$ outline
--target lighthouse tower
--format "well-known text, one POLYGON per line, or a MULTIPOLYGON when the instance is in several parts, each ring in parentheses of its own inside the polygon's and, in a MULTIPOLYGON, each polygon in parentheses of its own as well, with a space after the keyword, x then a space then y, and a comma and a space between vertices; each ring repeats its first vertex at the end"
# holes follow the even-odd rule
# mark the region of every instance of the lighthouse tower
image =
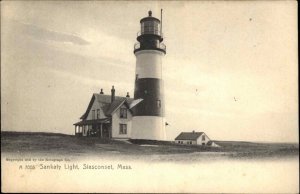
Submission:
POLYGON ((164 89, 162 75, 162 59, 166 52, 166 46, 162 43, 163 39, 161 24, 160 20, 152 16, 152 12, 148 11, 148 17, 140 19, 141 30, 138 34, 137 39, 138 43, 135 44, 134 49, 134 53, 136 57, 136 73, 135 82, 134 99, 137 101, 141 101, 133 108, 132 131, 132 139, 165 140, 166 136, 165 129, 165 120, 164 116, 165 114, 164 89))

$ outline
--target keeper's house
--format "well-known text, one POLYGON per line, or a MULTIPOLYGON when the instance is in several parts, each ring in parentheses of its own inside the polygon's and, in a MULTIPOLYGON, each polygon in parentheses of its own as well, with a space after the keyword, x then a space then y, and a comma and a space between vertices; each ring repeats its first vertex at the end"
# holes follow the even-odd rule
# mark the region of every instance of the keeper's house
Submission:
POLYGON ((194 131, 190 132, 183 132, 178 135, 175 139, 175 143, 180 144, 198 145, 206 146, 219 147, 215 142, 211 141, 209 137, 203 132, 197 132, 194 131))
POLYGON ((130 97, 128 92, 126 97, 115 96, 115 90, 112 85, 111 95, 104 95, 102 88, 100 94, 94 93, 84 114, 80 117, 81 121, 74 124, 75 126, 75 136, 95 136, 103 138, 128 139, 131 137, 132 111, 129 106, 134 101, 130 97))

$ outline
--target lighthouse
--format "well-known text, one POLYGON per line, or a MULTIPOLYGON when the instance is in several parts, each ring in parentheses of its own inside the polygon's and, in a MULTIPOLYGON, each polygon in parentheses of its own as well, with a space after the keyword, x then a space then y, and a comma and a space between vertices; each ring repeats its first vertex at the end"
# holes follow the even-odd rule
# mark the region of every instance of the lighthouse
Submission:
MULTIPOLYGON (((140 102, 133 108, 132 129, 132 139, 166 140, 165 123, 165 112, 164 89, 164 85, 162 77, 162 59, 166 53, 166 47, 163 43, 162 24, 160 20, 152 16, 152 12, 148 11, 148 16, 141 19, 140 22, 141 28, 137 35, 137 42, 134 46, 134 53, 136 57, 136 70, 135 79, 134 100, 140 102)), ((161 17, 162 15, 162 9, 161 11, 161 17)))

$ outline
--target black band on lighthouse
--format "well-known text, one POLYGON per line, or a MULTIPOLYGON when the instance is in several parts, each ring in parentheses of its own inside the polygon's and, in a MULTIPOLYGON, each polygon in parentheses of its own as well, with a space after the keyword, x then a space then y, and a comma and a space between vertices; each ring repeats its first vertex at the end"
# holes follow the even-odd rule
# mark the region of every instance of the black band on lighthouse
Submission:
POLYGON ((153 78, 142 78, 136 80, 135 85, 134 99, 143 99, 143 101, 133 108, 133 116, 159 116, 163 117, 164 115, 164 103, 163 94, 160 92, 163 91, 162 85, 162 81, 161 79, 153 78))

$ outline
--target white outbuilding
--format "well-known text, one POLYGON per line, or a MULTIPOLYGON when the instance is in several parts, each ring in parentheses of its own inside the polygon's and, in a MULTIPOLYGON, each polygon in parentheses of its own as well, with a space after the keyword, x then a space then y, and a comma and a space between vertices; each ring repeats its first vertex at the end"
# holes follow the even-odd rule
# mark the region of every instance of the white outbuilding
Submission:
POLYGON ((219 147, 215 142, 211 141, 209 137, 203 132, 197 132, 193 131, 191 132, 181 132, 175 139, 175 143, 179 144, 196 145, 206 146, 219 147))

